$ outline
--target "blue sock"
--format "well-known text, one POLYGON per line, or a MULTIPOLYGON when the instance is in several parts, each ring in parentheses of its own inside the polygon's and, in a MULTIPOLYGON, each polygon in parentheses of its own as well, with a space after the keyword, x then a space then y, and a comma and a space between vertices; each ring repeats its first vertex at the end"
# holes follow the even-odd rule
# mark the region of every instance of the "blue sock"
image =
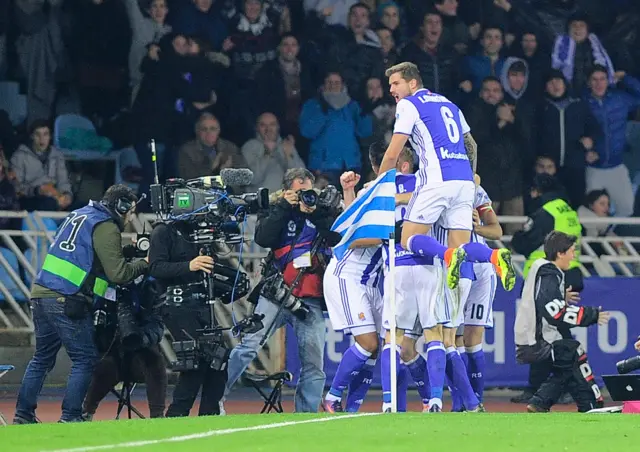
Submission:
POLYGON ((476 346, 468 348, 465 354, 468 359, 468 363, 467 370, 469 379, 473 390, 480 402, 483 402, 484 381, 485 361, 485 355, 481 344, 476 346))
POLYGON ((444 260, 445 253, 448 248, 440 243, 433 237, 425 235, 413 235, 409 240, 407 245, 410 251, 414 252, 414 253, 426 256, 436 256, 444 260))
POLYGON ((407 412, 407 392, 409 383, 411 376, 407 367, 404 363, 399 363, 399 372, 397 380, 397 412, 407 412))
POLYGON ((469 369, 468 359, 468 355, 467 355, 465 347, 457 347, 458 352, 460 355, 462 360, 465 365, 465 368, 469 369))
POLYGON ((467 410, 473 410, 478 406, 479 402, 472 388, 467 375, 467 371, 457 350, 454 346, 447 349, 447 361, 451 360, 451 375, 452 387, 458 390, 463 402, 464 406, 467 410))
POLYGON ((490 263, 493 250, 486 245, 481 243, 473 242, 462 245, 467 255, 466 260, 469 262, 486 263, 490 263))
MULTIPOLYGON (((381 359, 381 382, 383 393, 383 403, 391 403, 391 376, 390 372, 391 352, 391 346, 387 343, 383 348, 381 359)), ((398 382, 398 377, 400 370, 400 349, 397 345, 397 349, 395 354, 396 364, 396 379, 398 382)))
POLYGON ((446 368, 445 372, 446 378, 446 383, 450 392, 451 397, 452 401, 452 412, 462 412, 464 408, 464 403, 460 393, 453 383, 453 367, 452 363, 451 354, 447 352, 446 359, 446 368))
POLYGON ((355 343, 346 350, 338 367, 329 391, 329 398, 335 400, 341 400, 343 392, 349 385, 356 375, 357 376, 367 360, 371 357, 371 353, 362 348, 359 344, 355 343))
POLYGON ((375 359, 368 359, 360 371, 359 374, 352 379, 347 396, 345 410, 348 412, 357 412, 362 404, 372 383, 374 369, 376 361, 375 359))
POLYGON ((444 383, 446 360, 445 351, 443 343, 439 341, 432 341, 427 344, 427 367, 428 371, 431 395, 430 401, 442 401, 444 383))
POLYGON ((421 397, 423 404, 428 404, 430 397, 430 391, 428 375, 426 371, 428 365, 422 355, 418 354, 415 358, 406 364, 407 367, 421 397))

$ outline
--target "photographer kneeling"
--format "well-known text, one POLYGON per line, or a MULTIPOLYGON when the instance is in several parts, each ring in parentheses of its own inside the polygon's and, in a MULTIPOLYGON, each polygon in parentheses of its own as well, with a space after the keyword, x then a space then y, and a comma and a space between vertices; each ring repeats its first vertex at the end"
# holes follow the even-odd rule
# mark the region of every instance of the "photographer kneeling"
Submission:
POLYGON ((96 366, 83 408, 85 420, 91 420, 99 404, 118 382, 130 383, 145 382, 150 418, 164 418, 167 381, 165 360, 158 346, 164 335, 164 326, 152 280, 144 279, 138 284, 131 284, 117 290, 117 305, 101 298, 98 302, 94 318, 96 326, 96 340, 98 351, 104 355, 96 366))
MULTIPOLYGON (((204 273, 210 273, 214 267, 214 261, 212 257, 201 254, 199 246, 189 241, 192 226, 185 221, 177 221, 170 223, 161 223, 156 225, 151 235, 149 255, 150 275, 157 280, 158 295, 164 295, 168 287, 203 282, 204 273)), ((226 371, 212 369, 209 362, 200 361, 197 369, 184 371, 179 373, 179 380, 173 392, 173 400, 166 413, 166 417, 177 417, 188 416, 201 387, 202 392, 198 416, 220 414, 219 402, 223 395, 226 381, 226 371)), ((164 320, 167 328, 173 336, 175 341, 187 341, 198 336, 197 331, 210 326, 210 306, 197 299, 185 297, 180 306, 168 304, 164 311, 164 320)))
POLYGON ((257 302, 254 313, 264 315, 263 328, 255 333, 245 335, 240 343, 233 349, 229 358, 227 392, 231 389, 257 354, 266 331, 271 326, 271 334, 287 323, 293 326, 297 339, 301 369, 295 396, 295 412, 317 412, 320 405, 325 382, 323 367, 324 350, 326 333, 322 282, 325 268, 329 259, 327 246, 322 238, 329 230, 338 214, 339 195, 335 192, 325 198, 312 195, 314 176, 307 169, 289 169, 284 176, 283 190, 272 195, 269 211, 259 213, 254 240, 260 246, 271 249, 263 270, 263 278, 249 298, 253 303, 257 302), (285 307, 276 319, 280 303, 299 272, 302 272, 297 285, 286 302, 285 307))
POLYGON ((71 371, 62 405, 61 422, 82 422, 82 404, 92 377, 98 354, 94 340, 94 327, 90 312, 94 295, 114 300, 113 291, 109 286, 115 284, 127 284, 146 272, 148 266, 145 260, 132 263, 126 262, 122 252, 122 233, 134 212, 138 198, 128 186, 114 185, 106 191, 101 202, 91 202, 86 206, 70 213, 58 229, 31 292, 31 305, 35 329, 36 344, 35 353, 26 370, 18 396, 14 424, 36 423, 35 412, 39 395, 47 375, 54 367, 58 351, 63 345, 72 362, 71 371))

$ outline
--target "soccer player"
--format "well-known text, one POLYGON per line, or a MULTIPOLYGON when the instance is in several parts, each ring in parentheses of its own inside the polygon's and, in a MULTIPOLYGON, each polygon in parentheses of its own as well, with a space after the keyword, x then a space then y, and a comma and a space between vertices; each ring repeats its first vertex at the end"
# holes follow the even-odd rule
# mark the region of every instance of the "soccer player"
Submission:
POLYGON ((472 216, 475 187, 472 168, 475 164, 477 146, 471 135, 469 127, 460 109, 445 97, 425 89, 416 65, 405 62, 389 68, 385 75, 389 77, 390 91, 397 103, 394 132, 380 168, 381 174, 393 168, 408 139, 419 156, 421 166, 417 174, 416 189, 408 205, 401 238, 403 248, 418 254, 437 256, 446 262, 447 270, 447 285, 453 289, 457 287, 460 276, 460 266, 463 261, 478 262, 492 262, 506 290, 512 290, 515 283, 515 274, 511 261, 511 252, 505 248, 494 250, 480 243, 469 243, 472 227, 472 216), (448 245, 443 245, 427 235, 438 219, 449 232, 448 245))
MULTIPOLYGON (((384 298, 383 323, 385 343, 381 356, 381 377, 383 393, 383 412, 389 412, 391 408, 391 386, 390 369, 391 359, 396 359, 397 390, 398 398, 397 403, 398 411, 406 411, 406 391, 411 377, 415 381, 426 408, 429 404, 429 398, 424 381, 427 361, 415 352, 415 339, 407 342, 413 351, 403 352, 405 332, 412 334, 418 315, 424 327, 425 338, 431 338, 432 331, 439 323, 446 321, 443 304, 436 306, 443 281, 441 261, 431 256, 416 255, 403 249, 400 244, 396 244, 395 264, 396 262, 395 288, 389 287, 389 278, 384 278, 386 298, 384 298), (390 318, 388 301, 391 290, 395 290, 396 297, 397 341, 397 351, 392 351, 389 343, 391 338, 389 328, 390 318), (409 354, 410 358, 407 363, 401 361, 402 354, 409 354)), ((406 210, 406 204, 410 198, 415 186, 414 164, 413 152, 408 148, 404 148, 399 157, 396 168, 399 174, 396 175, 396 226, 401 227, 403 216, 406 210)), ((370 147, 369 156, 373 170, 377 173, 386 149, 382 143, 375 143, 370 147)), ((388 265, 388 248, 384 248, 387 253, 385 259, 388 265)), ((433 406, 438 405, 438 400, 433 400, 433 406)), ((422 332, 422 327, 417 333, 417 338, 422 332)))
MULTIPOLYGON (((493 266, 488 263, 474 263, 473 268, 473 280, 470 284, 468 295, 460 300, 463 307, 463 325, 458 328, 455 339, 455 346, 466 367, 468 379, 475 395, 479 401, 480 411, 484 411, 483 400, 485 359, 482 346, 485 327, 492 328, 493 324, 492 306, 497 283, 496 276, 493 266)), ((475 242, 486 243, 485 239, 498 240, 502 234, 502 229, 492 208, 490 199, 480 184, 479 176, 475 175, 477 187, 473 216, 474 231, 471 238, 475 242)), ((453 387, 452 394, 454 411, 461 411, 467 408, 458 389, 453 387)), ((451 343, 454 330, 445 328, 445 342, 448 347, 451 343)), ((448 349, 448 358, 453 350, 448 349)))
MULTIPOLYGON (((323 283, 325 300, 332 326, 335 330, 350 334, 355 338, 355 343, 345 351, 330 388, 323 402, 323 408, 330 413, 346 411, 357 412, 371 384, 378 351, 382 312, 382 297, 378 286, 382 261, 381 241, 376 239, 360 239, 353 242, 350 248, 339 261, 334 255, 329 263, 325 272, 323 283), (343 392, 348 389, 346 408, 342 403, 343 392)), ((356 198, 355 187, 360 177, 352 172, 346 172, 340 178, 344 193, 344 201, 347 206, 356 198)))

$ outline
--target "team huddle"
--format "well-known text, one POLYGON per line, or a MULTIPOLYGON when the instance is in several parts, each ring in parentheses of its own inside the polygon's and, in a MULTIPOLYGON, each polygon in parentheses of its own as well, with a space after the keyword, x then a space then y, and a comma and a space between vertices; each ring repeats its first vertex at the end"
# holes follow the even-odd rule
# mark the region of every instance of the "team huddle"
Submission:
MULTIPOLYGON (((503 234, 489 199, 475 175, 476 145, 464 116, 457 106, 444 97, 424 89, 417 67, 410 63, 401 63, 387 70, 391 94, 397 101, 396 118, 392 139, 387 149, 375 143, 368 152, 373 171, 381 175, 396 168, 396 192, 395 203, 396 237, 401 238, 395 246, 395 288, 389 285, 389 243, 384 240, 363 238, 355 240, 346 252, 331 259, 324 276, 324 295, 333 329, 351 334, 356 341, 344 354, 323 404, 326 412, 358 411, 371 384, 376 360, 381 359, 381 379, 383 392, 382 411, 391 411, 391 360, 395 360, 396 377, 397 411, 406 411, 408 386, 411 380, 416 384, 426 412, 442 412, 444 383, 451 391, 454 411, 483 411, 483 376, 485 361, 482 346, 484 329, 493 327, 492 305, 498 278, 506 290, 512 290, 516 281, 509 249, 489 249, 484 239, 497 239, 503 234), (390 294, 395 291, 396 350, 391 350, 391 325, 390 294), (416 343, 423 334, 426 346, 426 360, 416 350, 416 343), (414 153, 405 146, 408 140, 418 156, 421 168, 414 174, 414 153), (384 347, 379 349, 379 336, 384 338, 384 347), (346 404, 342 400, 346 390, 346 404)), ((351 171, 341 176, 345 204, 375 202, 368 190, 354 191, 360 177, 351 171)))

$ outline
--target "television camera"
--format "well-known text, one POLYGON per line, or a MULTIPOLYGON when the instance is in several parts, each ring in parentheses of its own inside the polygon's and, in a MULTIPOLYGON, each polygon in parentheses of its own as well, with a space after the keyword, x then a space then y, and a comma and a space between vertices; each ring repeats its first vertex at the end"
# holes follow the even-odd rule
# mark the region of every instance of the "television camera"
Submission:
MULTIPOLYGON (((233 188, 251 185, 254 174, 248 169, 222 169, 219 176, 208 176, 187 180, 176 178, 170 179, 160 185, 156 166, 154 183, 150 187, 150 201, 152 210, 160 221, 187 225, 185 240, 201 246, 201 253, 212 257, 216 254, 215 245, 242 245, 244 239, 240 225, 245 222, 247 215, 256 213, 269 207, 269 193, 267 188, 260 188, 256 193, 232 194, 233 188)), ((262 321, 265 316, 253 314, 238 322, 234 321, 234 326, 230 328, 221 327, 213 310, 217 300, 226 305, 247 295, 251 289, 248 276, 238 268, 220 263, 218 258, 211 273, 206 274, 202 281, 181 285, 169 286, 161 298, 167 305, 184 308, 185 301, 209 306, 209 324, 205 329, 196 330, 196 338, 186 334, 189 340, 172 342, 176 360, 170 364, 175 371, 195 370, 204 362, 208 362, 212 369, 221 370, 225 368, 229 353, 224 343, 223 332, 228 331, 235 335, 258 331, 263 328, 262 321)), ((150 145, 154 163, 156 154, 155 143, 152 139, 150 145)))

